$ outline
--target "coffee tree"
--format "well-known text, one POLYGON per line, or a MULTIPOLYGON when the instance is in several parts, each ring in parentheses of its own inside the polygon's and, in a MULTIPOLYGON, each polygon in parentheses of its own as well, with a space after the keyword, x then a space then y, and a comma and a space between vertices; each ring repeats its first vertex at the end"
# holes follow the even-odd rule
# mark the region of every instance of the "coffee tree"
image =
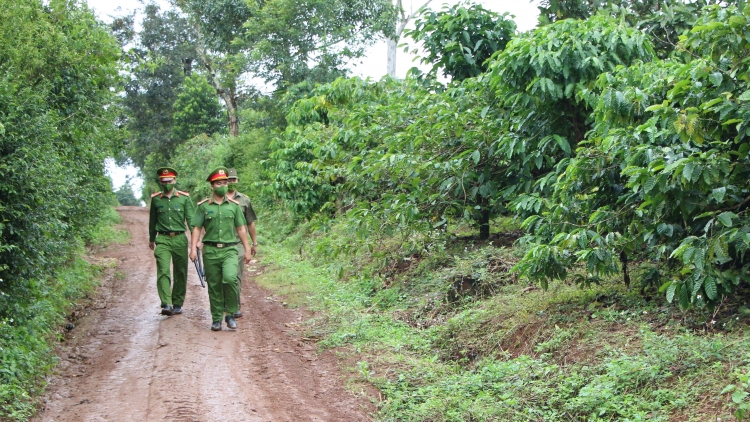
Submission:
POLYGON ((682 38, 673 59, 622 67, 599 77, 594 129, 571 162, 562 169, 550 203, 557 203, 525 221, 524 225, 532 234, 533 245, 518 267, 523 275, 540 280, 564 277, 568 270, 580 263, 585 264, 585 274, 578 279, 585 280, 618 271, 618 262, 625 267, 631 254, 658 262, 669 277, 661 286, 669 301, 676 300, 683 306, 715 306, 723 296, 731 294, 740 282, 748 280, 747 250, 750 245, 750 227, 748 223, 750 127, 750 85, 747 77, 750 64, 748 49, 750 11, 713 6, 706 9, 691 31, 682 38))

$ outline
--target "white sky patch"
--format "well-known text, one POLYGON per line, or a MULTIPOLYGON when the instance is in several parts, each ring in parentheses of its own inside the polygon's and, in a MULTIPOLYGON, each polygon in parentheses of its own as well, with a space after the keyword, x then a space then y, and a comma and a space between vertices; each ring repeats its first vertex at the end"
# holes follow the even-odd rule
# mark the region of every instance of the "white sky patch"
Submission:
POLYGON ((137 199, 140 196, 143 185, 143 180, 138 169, 131 165, 123 166, 118 166, 113 159, 109 158, 105 160, 105 166, 106 174, 113 180, 113 187, 116 192, 119 188, 129 180, 132 188, 137 199))

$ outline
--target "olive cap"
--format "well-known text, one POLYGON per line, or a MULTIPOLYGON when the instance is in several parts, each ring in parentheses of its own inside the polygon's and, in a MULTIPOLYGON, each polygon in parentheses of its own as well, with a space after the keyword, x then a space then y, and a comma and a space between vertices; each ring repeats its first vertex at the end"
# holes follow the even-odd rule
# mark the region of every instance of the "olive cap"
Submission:
POLYGON ((228 178, 238 178, 237 172, 236 169, 232 168, 228 168, 227 170, 227 174, 228 178))

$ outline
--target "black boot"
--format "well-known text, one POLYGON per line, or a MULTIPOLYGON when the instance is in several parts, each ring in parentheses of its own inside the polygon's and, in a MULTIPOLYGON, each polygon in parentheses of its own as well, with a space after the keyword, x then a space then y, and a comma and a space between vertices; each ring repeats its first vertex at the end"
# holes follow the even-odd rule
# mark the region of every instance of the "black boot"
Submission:
POLYGON ((174 311, 172 305, 164 305, 162 308, 161 313, 162 315, 171 316, 173 315, 174 311))
POLYGON ((177 305, 175 305, 173 309, 173 313, 176 314, 182 314, 182 310, 181 306, 177 305))
POLYGON ((237 325, 234 317, 230 315, 227 315, 225 318, 226 323, 228 328, 232 329, 236 329, 237 327, 237 325))
POLYGON ((211 330, 214 331, 220 331, 221 329, 221 321, 215 321, 212 323, 211 330))

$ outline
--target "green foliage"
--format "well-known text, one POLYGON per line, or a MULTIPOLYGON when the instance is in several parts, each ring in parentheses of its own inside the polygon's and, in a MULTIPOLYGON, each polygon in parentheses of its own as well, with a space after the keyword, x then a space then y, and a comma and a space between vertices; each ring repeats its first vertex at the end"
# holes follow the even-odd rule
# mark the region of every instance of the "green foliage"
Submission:
POLYGON ((535 279, 564 277, 566 270, 581 262, 590 276, 597 277, 615 272, 619 260, 626 271, 628 259, 653 259, 665 264, 671 279, 661 286, 669 301, 676 300, 682 306, 714 306, 743 280, 748 280, 748 263, 745 257, 750 241, 747 217, 748 187, 748 139, 750 131, 746 126, 750 112, 747 106, 748 78, 748 12, 713 7, 706 10, 690 34, 682 38, 680 48, 682 60, 659 61, 620 68, 599 78, 597 89, 601 92, 596 106, 594 128, 573 159, 558 167, 558 181, 544 210, 524 222, 535 244, 518 267, 521 273, 535 279))
POLYGON ((246 31, 240 42, 244 49, 249 52, 246 65, 268 81, 274 81, 282 88, 305 81, 315 83, 328 82, 344 74, 346 61, 363 55, 366 48, 382 35, 388 35, 392 32, 396 15, 395 7, 387 0, 270 0, 251 5, 252 17, 244 24, 246 31))
POLYGON ((104 171, 104 158, 116 153, 114 122, 117 110, 112 89, 116 86, 118 49, 115 38, 97 21, 91 11, 75 2, 58 0, 47 2, 16 0, 0 2, 0 126, 0 317, 0 417, 24 420, 32 409, 29 398, 39 390, 41 378, 52 362, 47 341, 74 292, 86 288, 88 281, 82 269, 72 280, 55 281, 68 263, 75 262, 81 240, 92 238, 112 200, 111 185, 104 171))
POLYGON ((486 62, 495 52, 504 50, 506 45, 515 34, 516 24, 508 18, 508 13, 501 15, 488 10, 479 5, 466 2, 452 6, 444 5, 442 11, 435 12, 428 9, 424 10, 414 23, 415 28, 404 33, 421 44, 427 52, 426 56, 421 58, 421 62, 433 65, 432 73, 442 70, 444 76, 449 76, 455 81, 460 81, 471 77, 475 77, 486 71, 486 62))
POLYGON ((225 126, 224 113, 213 88, 203 76, 198 74, 194 74, 185 78, 182 89, 176 98, 173 108, 174 112, 173 117, 172 137, 183 142, 200 134, 209 136, 222 130, 225 126))
MULTIPOLYGON (((653 57, 650 43, 642 33, 606 16, 598 16, 586 21, 564 20, 511 40, 506 50, 496 55, 490 66, 489 82, 501 100, 500 106, 507 110, 497 122, 501 127, 499 139, 492 146, 495 158, 508 163, 498 190, 503 198, 514 201, 512 205, 519 216, 533 215, 539 212, 555 184, 560 169, 573 156, 577 145, 591 128, 592 103, 596 98, 592 92, 598 76, 602 73, 639 60, 647 60, 653 57)), ((552 257, 547 261, 550 274, 565 275, 559 272, 559 266, 552 257)))
MULTIPOLYGON (((113 131, 112 88, 115 84, 117 51, 115 40, 95 19, 89 10, 67 2, 55 1, 44 7, 36 2, 28 1, 0 7, 0 39, 9 40, 0 46, 0 122, 4 128, 0 137, 0 170, 3 182, 0 186, 0 237, 0 290, 10 294, 14 302, 24 303, 34 297, 30 281, 46 277, 69 258, 75 238, 84 236, 95 226, 103 211, 109 204, 107 200, 111 186, 104 174, 104 158, 115 150, 108 140, 113 131)), ((8 316, 12 307, 0 306, 0 317, 8 316)))
POLYGON ((385 80, 374 84, 354 78, 338 80, 315 90, 308 99, 298 101, 288 115, 289 124, 281 142, 274 144, 268 169, 275 182, 271 190, 302 218, 308 218, 322 210, 335 214, 350 211, 356 213, 361 232, 404 230, 427 230, 445 225, 449 219, 460 218, 486 224, 490 218, 503 210, 503 202, 494 200, 504 162, 493 160, 491 140, 497 136, 497 127, 491 123, 499 115, 492 105, 497 101, 482 79, 471 79, 435 92, 414 77, 403 81, 385 80), (420 112, 423 118, 413 119, 420 112))
POLYGON ((137 166, 142 168, 147 157, 154 152, 169 159, 175 147, 186 138, 173 137, 174 107, 185 77, 191 74, 195 65, 199 64, 195 47, 196 40, 188 20, 175 10, 161 11, 156 4, 148 4, 145 8, 140 32, 135 32, 133 20, 118 19, 114 23, 123 22, 121 26, 115 28, 117 34, 125 34, 123 40, 129 42, 124 45, 124 63, 129 72, 124 83, 125 95, 122 101, 125 110, 124 123, 130 135, 126 144, 127 156, 137 166))
POLYGON ((697 0, 693 1, 675 0, 543 0, 538 7, 540 12, 539 21, 542 26, 553 22, 570 18, 577 19, 587 19, 598 13, 607 14, 624 19, 631 25, 648 35, 658 56, 666 59, 676 47, 679 37, 691 29, 701 10, 708 5, 729 5, 733 4, 742 5, 744 0, 725 1, 717 0, 697 0))
POLYGON ((115 192, 115 196, 117 201, 119 205, 126 206, 139 206, 140 204, 139 200, 137 200, 134 194, 131 186, 127 183, 125 183, 115 192))
MULTIPOLYGON (((71 303, 79 299, 95 287, 97 274, 100 269, 91 265, 79 258, 75 258, 66 268, 57 270, 55 278, 36 281, 33 285, 35 301, 28 303, 14 303, 11 314, 0 317, 0 406, 0 418, 16 421, 26 421, 35 411, 34 398, 43 391, 45 375, 57 364, 57 359, 52 352, 59 328, 71 307, 71 303)), ((8 293, 0 292, 2 299, 7 298, 8 293)))
MULTIPOLYGON (((721 395, 731 393, 731 400, 736 409, 733 415, 740 421, 750 418, 750 400, 748 400, 748 396, 750 396, 750 373, 745 366, 744 368, 738 368, 733 376, 737 379, 737 384, 729 384, 721 391, 721 395)), ((749 355, 746 359, 750 357, 749 355)))
MULTIPOLYGON (((557 282, 550 291, 528 291, 521 286, 496 284, 492 295, 451 304, 445 301, 445 280, 459 273, 494 283, 503 277, 486 258, 490 256, 508 265, 511 252, 489 248, 453 247, 446 254, 424 250, 420 264, 390 278, 376 252, 370 254, 366 245, 359 245, 344 256, 329 255, 331 245, 356 241, 343 218, 333 223, 329 231, 306 237, 305 229, 283 240, 284 246, 270 246, 267 258, 280 268, 258 279, 261 284, 290 294, 316 310, 316 318, 300 326, 308 337, 322 337, 321 346, 335 349, 351 362, 358 362, 351 370, 352 383, 374 384, 383 395, 377 420, 455 421, 610 420, 703 420, 720 415, 721 402, 715 396, 724 386, 731 367, 746 361, 748 341, 743 329, 721 333, 695 333, 677 321, 686 315, 661 303, 649 302, 608 282, 585 290, 557 282)), ((384 238, 377 248, 396 239, 384 238)))

